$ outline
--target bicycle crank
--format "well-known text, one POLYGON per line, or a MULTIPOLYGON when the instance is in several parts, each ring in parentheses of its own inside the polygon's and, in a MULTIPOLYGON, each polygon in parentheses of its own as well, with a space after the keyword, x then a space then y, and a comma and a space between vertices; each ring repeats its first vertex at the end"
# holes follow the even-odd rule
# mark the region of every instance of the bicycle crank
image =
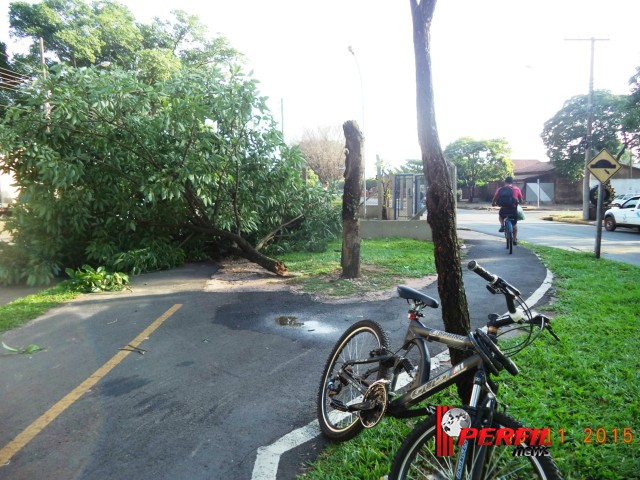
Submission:
POLYGON ((378 424, 383 417, 387 409, 388 401, 387 384, 390 383, 386 380, 378 380, 370 386, 364 396, 363 404, 367 403, 368 408, 360 411, 360 421, 365 428, 371 428, 378 424))

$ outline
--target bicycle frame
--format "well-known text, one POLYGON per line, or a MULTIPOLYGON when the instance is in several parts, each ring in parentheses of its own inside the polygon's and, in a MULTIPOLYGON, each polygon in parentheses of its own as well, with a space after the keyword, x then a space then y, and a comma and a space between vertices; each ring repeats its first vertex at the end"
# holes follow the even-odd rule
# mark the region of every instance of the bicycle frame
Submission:
MULTIPOLYGON (((387 414, 399 418, 405 418, 425 415, 432 412, 428 409, 410 409, 430 396, 454 384, 461 375, 477 369, 483 365, 482 357, 476 353, 426 382, 413 388, 391 401, 387 409, 387 414)), ((425 326, 418 319, 411 319, 405 338, 405 345, 413 339, 423 339, 429 341, 435 341, 459 350, 474 350, 473 344, 468 337, 450 333, 425 326)), ((385 353, 381 355, 373 355, 366 359, 349 362, 345 366, 349 364, 365 364, 369 363, 382 364, 394 358, 394 354, 385 353)), ((362 390, 359 384, 342 368, 342 377, 353 385, 362 390)))
MULTIPOLYGON (((390 415, 398 417, 410 417, 422 414, 421 410, 409 410, 414 406, 430 396, 454 384, 459 377, 481 366, 483 361, 480 355, 476 353, 421 385, 417 386, 395 399, 391 401, 387 411, 390 415)), ((458 350, 474 350, 473 344, 468 337, 450 333, 425 326, 419 320, 415 319, 410 321, 405 340, 405 344, 413 338, 420 338, 430 341, 435 341, 458 350)))
POLYGON ((504 221, 504 227, 505 233, 504 233, 507 244, 507 249, 509 250, 509 254, 512 254, 513 250, 514 236, 514 227, 513 220, 510 214, 505 216, 504 221))
POLYGON ((504 220, 505 224, 505 233, 508 233, 513 234, 514 227, 513 226, 513 221, 510 215, 507 215, 504 220))

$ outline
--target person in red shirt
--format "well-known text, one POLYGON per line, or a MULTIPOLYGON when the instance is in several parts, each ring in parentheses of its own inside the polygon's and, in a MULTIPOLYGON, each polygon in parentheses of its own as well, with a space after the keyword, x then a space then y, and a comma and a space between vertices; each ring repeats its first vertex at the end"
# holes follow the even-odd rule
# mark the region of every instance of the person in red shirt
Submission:
POLYGON ((499 217, 500 227, 499 232, 504 232, 504 220, 507 215, 511 217, 514 229, 514 244, 517 244, 518 233, 517 224, 517 208, 518 204, 523 202, 523 197, 521 191, 517 186, 513 185, 513 179, 510 175, 505 178, 505 185, 497 189, 492 200, 492 206, 500 205, 499 217))

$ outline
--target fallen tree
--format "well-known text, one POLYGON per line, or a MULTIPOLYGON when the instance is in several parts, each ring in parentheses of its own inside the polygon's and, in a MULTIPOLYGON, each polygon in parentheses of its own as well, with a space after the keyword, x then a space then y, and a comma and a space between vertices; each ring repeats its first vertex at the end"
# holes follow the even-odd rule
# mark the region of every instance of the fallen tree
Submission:
POLYGON ((225 73, 215 68, 182 69, 167 80, 148 85, 130 71, 59 68, 45 79, 26 87, 0 125, 0 147, 5 157, 1 169, 14 175, 21 189, 20 202, 9 225, 15 244, 1 247, 15 260, 0 267, 0 282, 8 283, 28 279, 30 283, 42 283, 63 269, 89 263, 125 270, 140 271, 171 267, 185 260, 234 252, 281 276, 286 273, 286 265, 260 251, 306 219, 305 214, 318 216, 331 209, 330 202, 322 201, 323 189, 307 185, 301 178, 302 158, 298 150, 287 147, 256 88, 256 82, 234 67, 225 73))

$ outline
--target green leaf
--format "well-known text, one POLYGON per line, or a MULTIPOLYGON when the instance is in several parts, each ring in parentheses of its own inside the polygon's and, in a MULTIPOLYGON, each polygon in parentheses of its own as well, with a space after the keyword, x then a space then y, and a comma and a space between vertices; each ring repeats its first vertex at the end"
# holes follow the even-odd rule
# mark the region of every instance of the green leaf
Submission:
POLYGON ((19 353, 30 354, 45 350, 44 348, 39 346, 35 344, 30 344, 24 349, 19 353))
POLYGON ((10 347, 3 342, 2 343, 2 347, 7 350, 13 352, 18 353, 19 351, 18 349, 10 347))

